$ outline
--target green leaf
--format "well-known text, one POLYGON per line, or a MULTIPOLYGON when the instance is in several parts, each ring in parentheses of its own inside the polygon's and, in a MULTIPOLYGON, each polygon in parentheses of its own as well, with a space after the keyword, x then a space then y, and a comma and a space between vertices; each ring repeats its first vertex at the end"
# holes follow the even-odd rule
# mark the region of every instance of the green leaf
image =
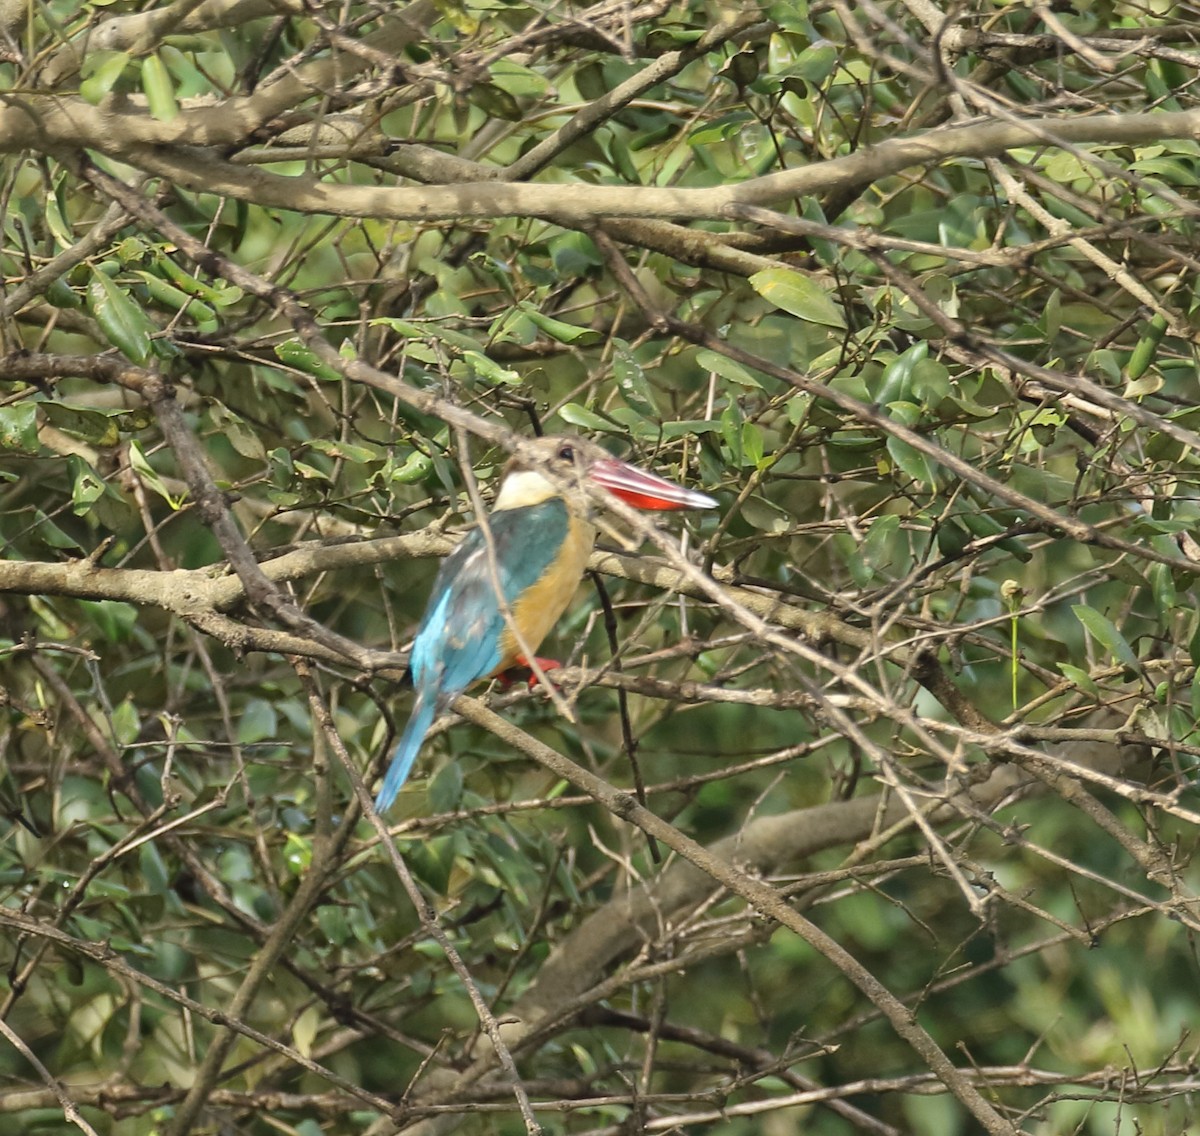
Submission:
POLYGON ((701 349, 696 356, 696 365, 706 371, 712 372, 738 385, 748 389, 762 389, 762 384, 747 367, 711 349, 701 349))
POLYGON ((810 44, 800 54, 790 69, 793 74, 804 79, 817 86, 821 85, 833 72, 837 64, 839 51, 836 46, 827 42, 810 44))
POLYGON ((616 429, 613 423, 603 418, 575 402, 570 402, 560 407, 558 413, 559 417, 569 424, 583 429, 607 433, 613 433, 616 429))
POLYGON ((314 449, 331 457, 341 458, 354 463, 361 464, 378 461, 382 455, 378 448, 329 439, 314 439, 308 444, 314 449))
POLYGON ((1179 597, 1174 582, 1172 570, 1166 564, 1152 564, 1147 570, 1157 610, 1161 619, 1169 620, 1179 604, 1179 597))
POLYGON ((118 703, 114 708, 111 717, 111 725, 113 736, 117 743, 122 746, 128 746, 137 740, 141 730, 141 725, 136 707, 130 697, 118 703))
POLYGON ((493 322, 488 333, 489 343, 512 342, 525 347, 536 342, 540 334, 539 329, 527 313, 517 308, 509 308, 493 322))
POLYGON ((116 445, 120 439, 118 424, 114 417, 102 412, 51 401, 40 403, 41 411, 47 423, 66 434, 80 439, 100 448, 108 448, 116 445))
MULTIPOLYGON (((144 239, 136 236, 129 236, 122 239, 116 247, 115 251, 119 262, 122 268, 141 263, 149 253, 149 247, 144 239)), ((115 274, 109 271, 110 276, 115 274)))
POLYGON ((454 760, 441 767, 429 783, 428 792, 430 810, 436 813, 450 812, 458 808, 461 802, 463 787, 463 774, 460 764, 454 760))
POLYGON ((327 472, 316 467, 309 463, 298 460, 294 460, 294 470, 299 476, 307 480, 316 480, 330 483, 331 479, 327 472))
POLYGON ((886 448, 896 466, 915 482, 931 487, 937 487, 936 466, 926 454, 916 449, 905 440, 891 436, 886 439, 886 448))
POLYGON ((342 378, 338 371, 324 362, 312 349, 297 339, 290 339, 277 344, 274 349, 276 355, 285 365, 328 381, 337 381, 342 378))
POLYGON ((74 515, 81 516, 90 513, 96 500, 103 496, 106 489, 104 481, 89 464, 77 455, 73 454, 68 456, 68 467, 72 482, 72 503, 74 515))
POLYGON ((760 66, 758 58, 755 52, 751 50, 738 51, 730 57, 718 73, 721 77, 729 79, 740 91, 751 84, 758 78, 760 71, 760 66))
POLYGON ((134 274, 141 278, 151 299, 172 313, 179 312, 185 313, 199 324, 209 324, 216 328, 216 312, 212 307, 178 287, 155 274, 143 269, 137 269, 134 274))
POLYGON ((108 340, 132 361, 140 365, 146 362, 151 352, 150 335, 157 329, 128 295, 104 272, 94 270, 88 288, 88 306, 108 340))
POLYGON ((630 148, 622 137, 614 135, 610 135, 605 138, 605 145, 614 169, 621 178, 630 185, 640 185, 642 180, 630 148))
POLYGON ((1200 185, 1195 170, 1186 162, 1174 157, 1163 157, 1159 158, 1151 158, 1131 163, 1130 169, 1142 173, 1155 174, 1168 185, 1190 188, 1200 185))
POLYGON ((87 615, 93 625, 106 640, 112 643, 127 642, 138 623, 138 609, 133 605, 122 601, 108 600, 98 601, 78 600, 78 605, 87 615))
POLYGON ((153 894, 163 895, 168 891, 171 877, 163 858, 153 841, 144 841, 138 849, 139 867, 148 889, 153 894))
POLYGON ((938 550, 942 556, 953 559, 961 555, 970 539, 968 534, 964 527, 951 517, 943 521, 937 526, 936 535, 938 550))
POLYGON ((410 866, 414 875, 433 890, 435 894, 446 895, 455 857, 455 841, 453 837, 446 836, 427 839, 414 843, 408 852, 410 866))
POLYGON ((720 420, 722 439, 727 447, 730 460, 734 465, 741 467, 745 466, 742 444, 742 434, 741 427, 744 421, 744 417, 738 404, 734 401, 723 410, 720 420))
POLYGON ((492 83, 473 83, 468 88, 466 94, 470 102, 492 116, 516 122, 522 120, 523 114, 520 103, 508 92, 492 83))
POLYGON ((432 459, 426 454, 417 450, 413 450, 400 465, 396 467, 387 474, 388 480, 402 484, 406 484, 424 480, 433 469, 432 459))
POLYGON ((101 52, 88 53, 81 70, 82 80, 79 87, 79 95, 89 104, 98 105, 113 88, 119 80, 132 57, 128 52, 101 52))
POLYGON ((75 242, 71 225, 67 219, 68 213, 64 188, 64 179, 60 178, 56 182, 51 193, 47 194, 45 200, 45 218, 46 226, 60 247, 65 249, 73 246, 75 242))
POLYGON ((811 34, 811 30, 805 25, 809 15, 807 0, 777 0, 764 9, 764 17, 776 22, 783 28, 789 31, 811 34))
POLYGON ((1137 399, 1156 392, 1164 385, 1164 376, 1158 371, 1150 371, 1149 369, 1157 354, 1159 346, 1167 328, 1167 318, 1159 312, 1151 319, 1147 332, 1139 341, 1131 355, 1125 370, 1127 382, 1122 398, 1137 399))
POLYGON ((757 529, 772 533, 784 533, 793 525, 793 519, 790 514, 765 498, 753 494, 743 503, 742 514, 746 521, 757 529))
POLYGON ((468 350, 463 352, 462 361, 467 366, 473 377, 479 378, 494 386, 519 386, 523 380, 518 372, 502 366, 477 350, 468 350))
POLYGON ((872 521, 866 537, 860 546, 859 554, 865 563, 876 570, 882 569, 892 562, 896 549, 896 538, 899 531, 901 518, 896 514, 885 514, 872 521))
POLYGON ((1114 624, 1106 617, 1089 606, 1080 604, 1072 606, 1072 610, 1078 620, 1098 643, 1105 648, 1125 667, 1136 672, 1140 671, 1142 665, 1127 641, 1114 624))
POLYGON ((1189 658, 1200 673, 1200 619, 1198 619, 1195 630, 1189 640, 1188 648, 1189 658))
POLYGON ((275 737, 278 731, 278 717, 274 708, 270 703, 262 699, 250 699, 242 709, 237 725, 237 741, 242 744, 250 744, 275 737))
POLYGON ((175 94, 173 81, 165 65, 158 54, 152 54, 142 62, 141 83, 151 115, 161 121, 169 122, 179 114, 179 108, 175 94))
POLYGON ((1067 663, 1057 663, 1057 668, 1066 678, 1080 689, 1094 695, 1099 695, 1099 689, 1086 670, 1067 663))
POLYGON ((618 386, 627 404, 646 415, 657 418, 658 411, 653 394, 643 370, 626 343, 617 340, 614 349, 614 372, 618 386))
POLYGON ((1019 539, 1015 537, 1009 537, 997 543, 996 547, 1005 551, 1025 564, 1033 558, 1033 552, 1019 539))
POLYGON ((83 306, 80 297, 64 278, 59 277, 48 286, 44 294, 47 301, 55 307, 67 309, 77 309, 83 306))
POLYGON ((434 321, 416 322, 393 317, 379 317, 368 321, 370 326, 385 326, 408 339, 419 340, 434 339, 445 343, 460 350, 478 350, 479 342, 468 335, 434 321))
POLYGON ((550 244, 555 274, 562 279, 586 275, 605 262, 590 237, 582 233, 570 232, 561 235, 552 240, 550 244))
POLYGON ((773 305, 793 315, 812 323, 843 329, 847 327, 844 315, 822 287, 809 277, 797 271, 784 268, 771 268, 756 273, 749 278, 749 282, 756 292, 773 305))
POLYGON ((244 294, 241 288, 223 283, 218 286, 209 285, 188 273, 168 255, 160 254, 154 259, 154 267, 170 279, 175 285, 184 291, 218 308, 230 306, 240 300, 244 294))
MULTIPOLYGON (((285 839, 284 859, 289 871, 296 877, 300 877, 308 873, 312 860, 312 847, 310 842, 297 832, 289 832, 285 839)), ((227 882, 236 882, 237 876, 247 871, 239 859, 226 868, 227 882)), ((227 867, 223 862, 222 867, 227 867)))
POLYGON ((662 438, 668 439, 715 432, 719 432, 721 428, 720 423, 706 419, 693 419, 664 423, 661 428, 662 438))
POLYGON ((519 98, 531 98, 543 95, 549 90, 549 82, 545 75, 509 59, 500 59, 490 65, 491 76, 509 92, 519 98))
POLYGON ((30 401, 23 401, 0 407, 0 448, 30 454, 38 453, 40 448, 37 431, 37 405, 30 401))
POLYGON ((928 351, 928 342, 922 341, 915 344, 891 362, 884 370, 875 400, 885 407, 897 401, 911 401, 914 370, 917 363, 926 358, 928 351))
POLYGON ((717 143, 724 143, 739 136, 749 123, 756 123, 754 116, 745 111, 734 111, 705 122, 687 135, 689 146, 700 147, 717 143))
POLYGON ((742 434, 741 443, 743 456, 747 464, 757 469, 763 463, 764 449, 764 443, 762 431, 756 424, 747 421, 742 423, 742 434))
POLYGON ((208 409, 212 422, 238 453, 247 458, 261 461, 266 460, 266 451, 260 436, 248 427, 242 418, 220 403, 212 403, 208 409))
POLYGON ((533 305, 523 301, 518 306, 537 327, 554 340, 568 344, 590 345, 600 341, 601 336, 594 328, 582 327, 564 322, 545 315, 533 305))
POLYGON ((1129 381, 1122 392, 1121 397, 1130 400, 1137 400, 1154 393, 1163 387, 1165 380, 1163 375, 1157 371, 1150 371, 1143 373, 1139 378, 1129 381))
POLYGON ((328 903, 320 905, 316 910, 317 923, 327 940, 334 945, 340 945, 346 942, 350 935, 350 929, 346 911, 342 906, 332 903, 328 903))
POLYGON ((184 497, 174 495, 166 486, 158 472, 153 469, 137 441, 129 441, 129 455, 130 465, 142 480, 144 484, 164 500, 172 510, 178 510, 183 505, 184 497))
POLYGON ((60 549, 79 550, 79 543, 56 524, 40 509, 34 509, 34 529, 37 539, 49 548, 60 549))
POLYGON ((610 412, 611 418, 622 427, 633 435, 637 440, 653 444, 660 436, 660 428, 658 423, 648 418, 639 411, 627 406, 614 406, 610 412))

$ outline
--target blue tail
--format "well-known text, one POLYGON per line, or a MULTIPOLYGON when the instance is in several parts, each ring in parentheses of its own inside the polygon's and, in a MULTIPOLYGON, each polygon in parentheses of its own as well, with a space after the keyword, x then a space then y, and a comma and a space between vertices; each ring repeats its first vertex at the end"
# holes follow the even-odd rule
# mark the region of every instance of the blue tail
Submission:
POLYGON ((390 808, 407 779, 427 733, 436 715, 436 699, 419 691, 410 718, 393 755, 383 783, 375 800, 375 811, 381 815, 390 808))

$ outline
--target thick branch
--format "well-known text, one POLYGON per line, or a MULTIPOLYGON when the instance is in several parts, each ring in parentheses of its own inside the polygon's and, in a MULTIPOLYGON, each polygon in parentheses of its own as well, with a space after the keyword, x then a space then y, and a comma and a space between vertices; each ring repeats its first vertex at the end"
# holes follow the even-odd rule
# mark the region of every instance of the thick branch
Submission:
POLYGON ((1026 145, 1135 144, 1200 136, 1200 111, 1039 119, 1014 124, 990 122, 933 131, 915 138, 891 139, 835 159, 730 184, 699 188, 493 183, 415 188, 333 184, 308 175, 285 176, 241 167, 195 145, 198 138, 216 143, 232 132, 220 106, 212 108, 213 124, 197 134, 139 112, 120 112, 57 96, 25 95, 0 113, 0 151, 96 149, 188 189, 300 212, 421 221, 532 215, 576 224, 606 217, 696 219, 727 218, 735 205, 766 205, 829 192, 844 192, 915 167, 930 167, 948 160, 994 156, 1026 145))

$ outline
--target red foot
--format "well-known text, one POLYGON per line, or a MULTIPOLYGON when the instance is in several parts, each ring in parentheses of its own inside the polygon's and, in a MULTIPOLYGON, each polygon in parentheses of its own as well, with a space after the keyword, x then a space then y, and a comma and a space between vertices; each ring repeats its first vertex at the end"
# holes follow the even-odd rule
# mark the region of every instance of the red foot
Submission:
MULTIPOLYGON (((513 665, 501 672, 496 677, 506 691, 517 682, 524 678, 524 672, 529 672, 528 683, 530 690, 538 684, 538 676, 533 673, 528 661, 524 656, 518 655, 514 660, 513 665)), ((535 656, 536 663, 543 673, 547 674, 554 670, 562 668, 562 664, 556 660, 535 656)))

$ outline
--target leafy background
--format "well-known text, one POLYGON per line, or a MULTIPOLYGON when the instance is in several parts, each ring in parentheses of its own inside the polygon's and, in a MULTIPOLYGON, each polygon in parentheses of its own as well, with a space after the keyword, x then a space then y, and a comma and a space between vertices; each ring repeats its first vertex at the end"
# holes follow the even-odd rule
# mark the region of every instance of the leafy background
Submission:
POLYGON ((242 0, 82 6, 3 4, 0 430, 0 678, 3 682, 1 1124, 28 1133, 660 1132, 1185 1132, 1195 1127, 1197 616, 1197 58, 1194 6, 786 3, 732 12, 717 5, 319 4, 242 0), (517 436, 574 431, 720 498, 720 511, 665 522, 672 544, 616 518, 578 601, 552 637, 567 670, 558 704, 520 686, 488 695, 514 732, 466 700, 386 819, 398 858, 360 805, 407 710, 403 657, 437 563, 474 512, 468 471, 487 494, 517 436), (631 741, 651 818, 552 759, 554 753, 632 791, 631 741), (929 1042, 903 1031, 902 1003, 929 1042))

